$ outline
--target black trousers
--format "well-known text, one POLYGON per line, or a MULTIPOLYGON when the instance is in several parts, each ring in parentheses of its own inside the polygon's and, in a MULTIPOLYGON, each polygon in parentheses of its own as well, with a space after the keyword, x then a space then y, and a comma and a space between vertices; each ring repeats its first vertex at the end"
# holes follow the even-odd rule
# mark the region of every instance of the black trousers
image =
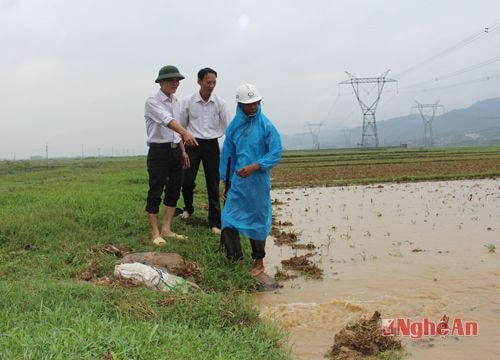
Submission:
POLYGON ((184 171, 184 177, 182 185, 182 193, 185 205, 184 210, 191 214, 194 212, 193 201, 193 191, 195 187, 195 183, 199 168, 200 162, 203 164, 209 205, 208 216, 208 221, 209 227, 221 228, 221 214, 219 194, 219 169, 220 153, 218 139, 197 139, 199 146, 186 146, 186 151, 190 159, 190 167, 184 171))
POLYGON ((175 207, 180 195, 180 190, 182 182, 182 173, 183 169, 181 152, 179 147, 172 147, 171 143, 160 144, 150 143, 147 159, 147 166, 149 178, 149 189, 147 197, 146 212, 153 214, 158 214, 162 194, 164 191, 164 198, 163 202, 165 206, 175 207))

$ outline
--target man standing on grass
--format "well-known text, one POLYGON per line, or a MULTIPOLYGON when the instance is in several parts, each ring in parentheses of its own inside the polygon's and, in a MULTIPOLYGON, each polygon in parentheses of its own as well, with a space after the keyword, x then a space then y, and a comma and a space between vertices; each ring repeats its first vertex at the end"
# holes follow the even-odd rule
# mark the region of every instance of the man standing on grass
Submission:
POLYGON ((185 170, 182 188, 182 193, 185 205, 180 217, 186 221, 194 212, 193 197, 196 177, 199 169, 200 161, 203 165, 209 204, 208 215, 208 225, 215 234, 220 234, 221 220, 221 215, 219 195, 219 170, 220 152, 218 139, 224 135, 226 130, 228 121, 227 116, 226 103, 213 92, 216 85, 217 72, 210 68, 203 68, 198 73, 198 82, 200 89, 191 96, 183 101, 181 115, 181 125, 195 136, 199 146, 186 145, 186 151, 189 157, 191 166, 185 170))
POLYGON ((157 93, 146 100, 145 109, 145 119, 149 149, 147 159, 147 165, 149 177, 149 188, 146 209, 149 224, 150 224, 153 243, 157 245, 162 245, 166 243, 164 238, 187 239, 184 235, 176 234, 171 230, 176 204, 180 194, 183 167, 189 168, 189 158, 184 149, 184 144, 194 146, 199 145, 192 134, 180 125, 180 107, 177 99, 174 94, 178 87, 180 82, 184 77, 175 66, 168 65, 161 68, 155 82, 159 84, 160 89, 157 93), (161 232, 158 227, 158 216, 161 197, 164 191, 164 208, 161 232))
POLYGON ((270 230, 272 219, 272 211, 270 193, 271 188, 270 171, 281 159, 282 149, 280 135, 272 123, 261 111, 261 96, 255 86, 250 84, 242 84, 237 90, 236 95, 237 107, 235 116, 229 125, 222 151, 220 166, 220 177, 225 183, 223 196, 226 200, 222 214, 222 227, 221 242, 226 249, 227 256, 233 260, 240 260, 243 256, 240 243, 239 232, 250 239, 252 250, 252 257, 255 261, 250 272, 253 277, 264 273, 265 242, 270 230))

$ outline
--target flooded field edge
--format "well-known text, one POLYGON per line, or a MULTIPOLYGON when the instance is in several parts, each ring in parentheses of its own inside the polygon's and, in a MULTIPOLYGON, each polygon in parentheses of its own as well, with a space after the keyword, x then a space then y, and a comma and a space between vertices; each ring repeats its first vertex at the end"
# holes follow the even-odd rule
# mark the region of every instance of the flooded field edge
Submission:
POLYGON ((436 321, 445 314, 478 321, 481 325, 481 336, 475 338, 453 337, 444 340, 428 336, 417 341, 403 338, 403 345, 413 360, 439 356, 465 358, 469 356, 500 357, 500 351, 495 348, 493 339, 500 334, 498 330, 500 307, 495 304, 500 295, 498 280, 500 269, 495 250, 498 245, 498 226, 500 194, 500 181, 496 179, 392 184, 356 185, 347 187, 278 189, 273 191, 275 238, 270 238, 266 267, 271 276, 275 274, 284 287, 272 293, 258 294, 255 301, 261 309, 261 317, 277 320, 290 334, 290 343, 294 359, 321 359, 332 346, 334 335, 350 322, 379 311, 387 318, 405 317, 416 320, 427 317, 436 321), (310 264, 321 270, 321 280, 316 280, 300 270, 310 264), (290 267, 290 261, 298 262, 299 269, 290 267))

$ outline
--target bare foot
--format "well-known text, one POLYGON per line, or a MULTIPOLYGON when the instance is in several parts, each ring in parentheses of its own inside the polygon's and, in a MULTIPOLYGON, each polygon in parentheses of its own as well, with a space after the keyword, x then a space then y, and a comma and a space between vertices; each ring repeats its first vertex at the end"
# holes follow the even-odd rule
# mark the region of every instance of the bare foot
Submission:
POLYGON ((174 211, 174 217, 176 217, 182 214, 184 210, 181 208, 176 207, 174 211))
POLYGON ((187 236, 181 234, 173 233, 175 232, 172 232, 168 233, 162 233, 162 236, 166 238, 172 238, 180 240, 186 240, 187 238, 187 236))
POLYGON ((158 246, 162 246, 166 244, 166 241, 160 236, 159 236, 154 239, 153 238, 153 243, 158 246))
POLYGON ((214 234, 219 235, 221 234, 221 229, 217 227, 212 227, 211 230, 214 234))
POLYGON ((251 276, 256 277, 264 273, 264 266, 253 266, 250 270, 250 274, 251 276))
POLYGON ((183 213, 178 216, 183 220, 186 221, 189 219, 190 215, 188 211, 184 211, 183 213))

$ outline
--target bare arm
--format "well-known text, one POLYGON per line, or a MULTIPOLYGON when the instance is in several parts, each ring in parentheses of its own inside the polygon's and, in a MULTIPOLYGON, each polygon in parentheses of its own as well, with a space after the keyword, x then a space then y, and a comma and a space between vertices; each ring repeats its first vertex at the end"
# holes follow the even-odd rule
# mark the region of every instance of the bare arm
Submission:
POLYGON ((177 120, 173 118, 171 113, 163 108, 158 101, 153 98, 149 98, 146 103, 145 107, 146 117, 147 118, 162 126, 167 127, 172 130, 178 133, 182 138, 183 142, 189 145, 199 145, 193 135, 182 126, 177 120))
POLYGON ((174 119, 168 123, 168 127, 172 130, 176 132, 181 136, 184 143, 185 144, 195 146, 199 145, 198 144, 198 143, 192 134, 184 128, 174 119))
POLYGON ((185 169, 190 167, 190 159, 188 155, 185 150, 185 147, 183 142, 181 142, 179 143, 179 147, 181 150, 182 154, 183 166, 185 169))

